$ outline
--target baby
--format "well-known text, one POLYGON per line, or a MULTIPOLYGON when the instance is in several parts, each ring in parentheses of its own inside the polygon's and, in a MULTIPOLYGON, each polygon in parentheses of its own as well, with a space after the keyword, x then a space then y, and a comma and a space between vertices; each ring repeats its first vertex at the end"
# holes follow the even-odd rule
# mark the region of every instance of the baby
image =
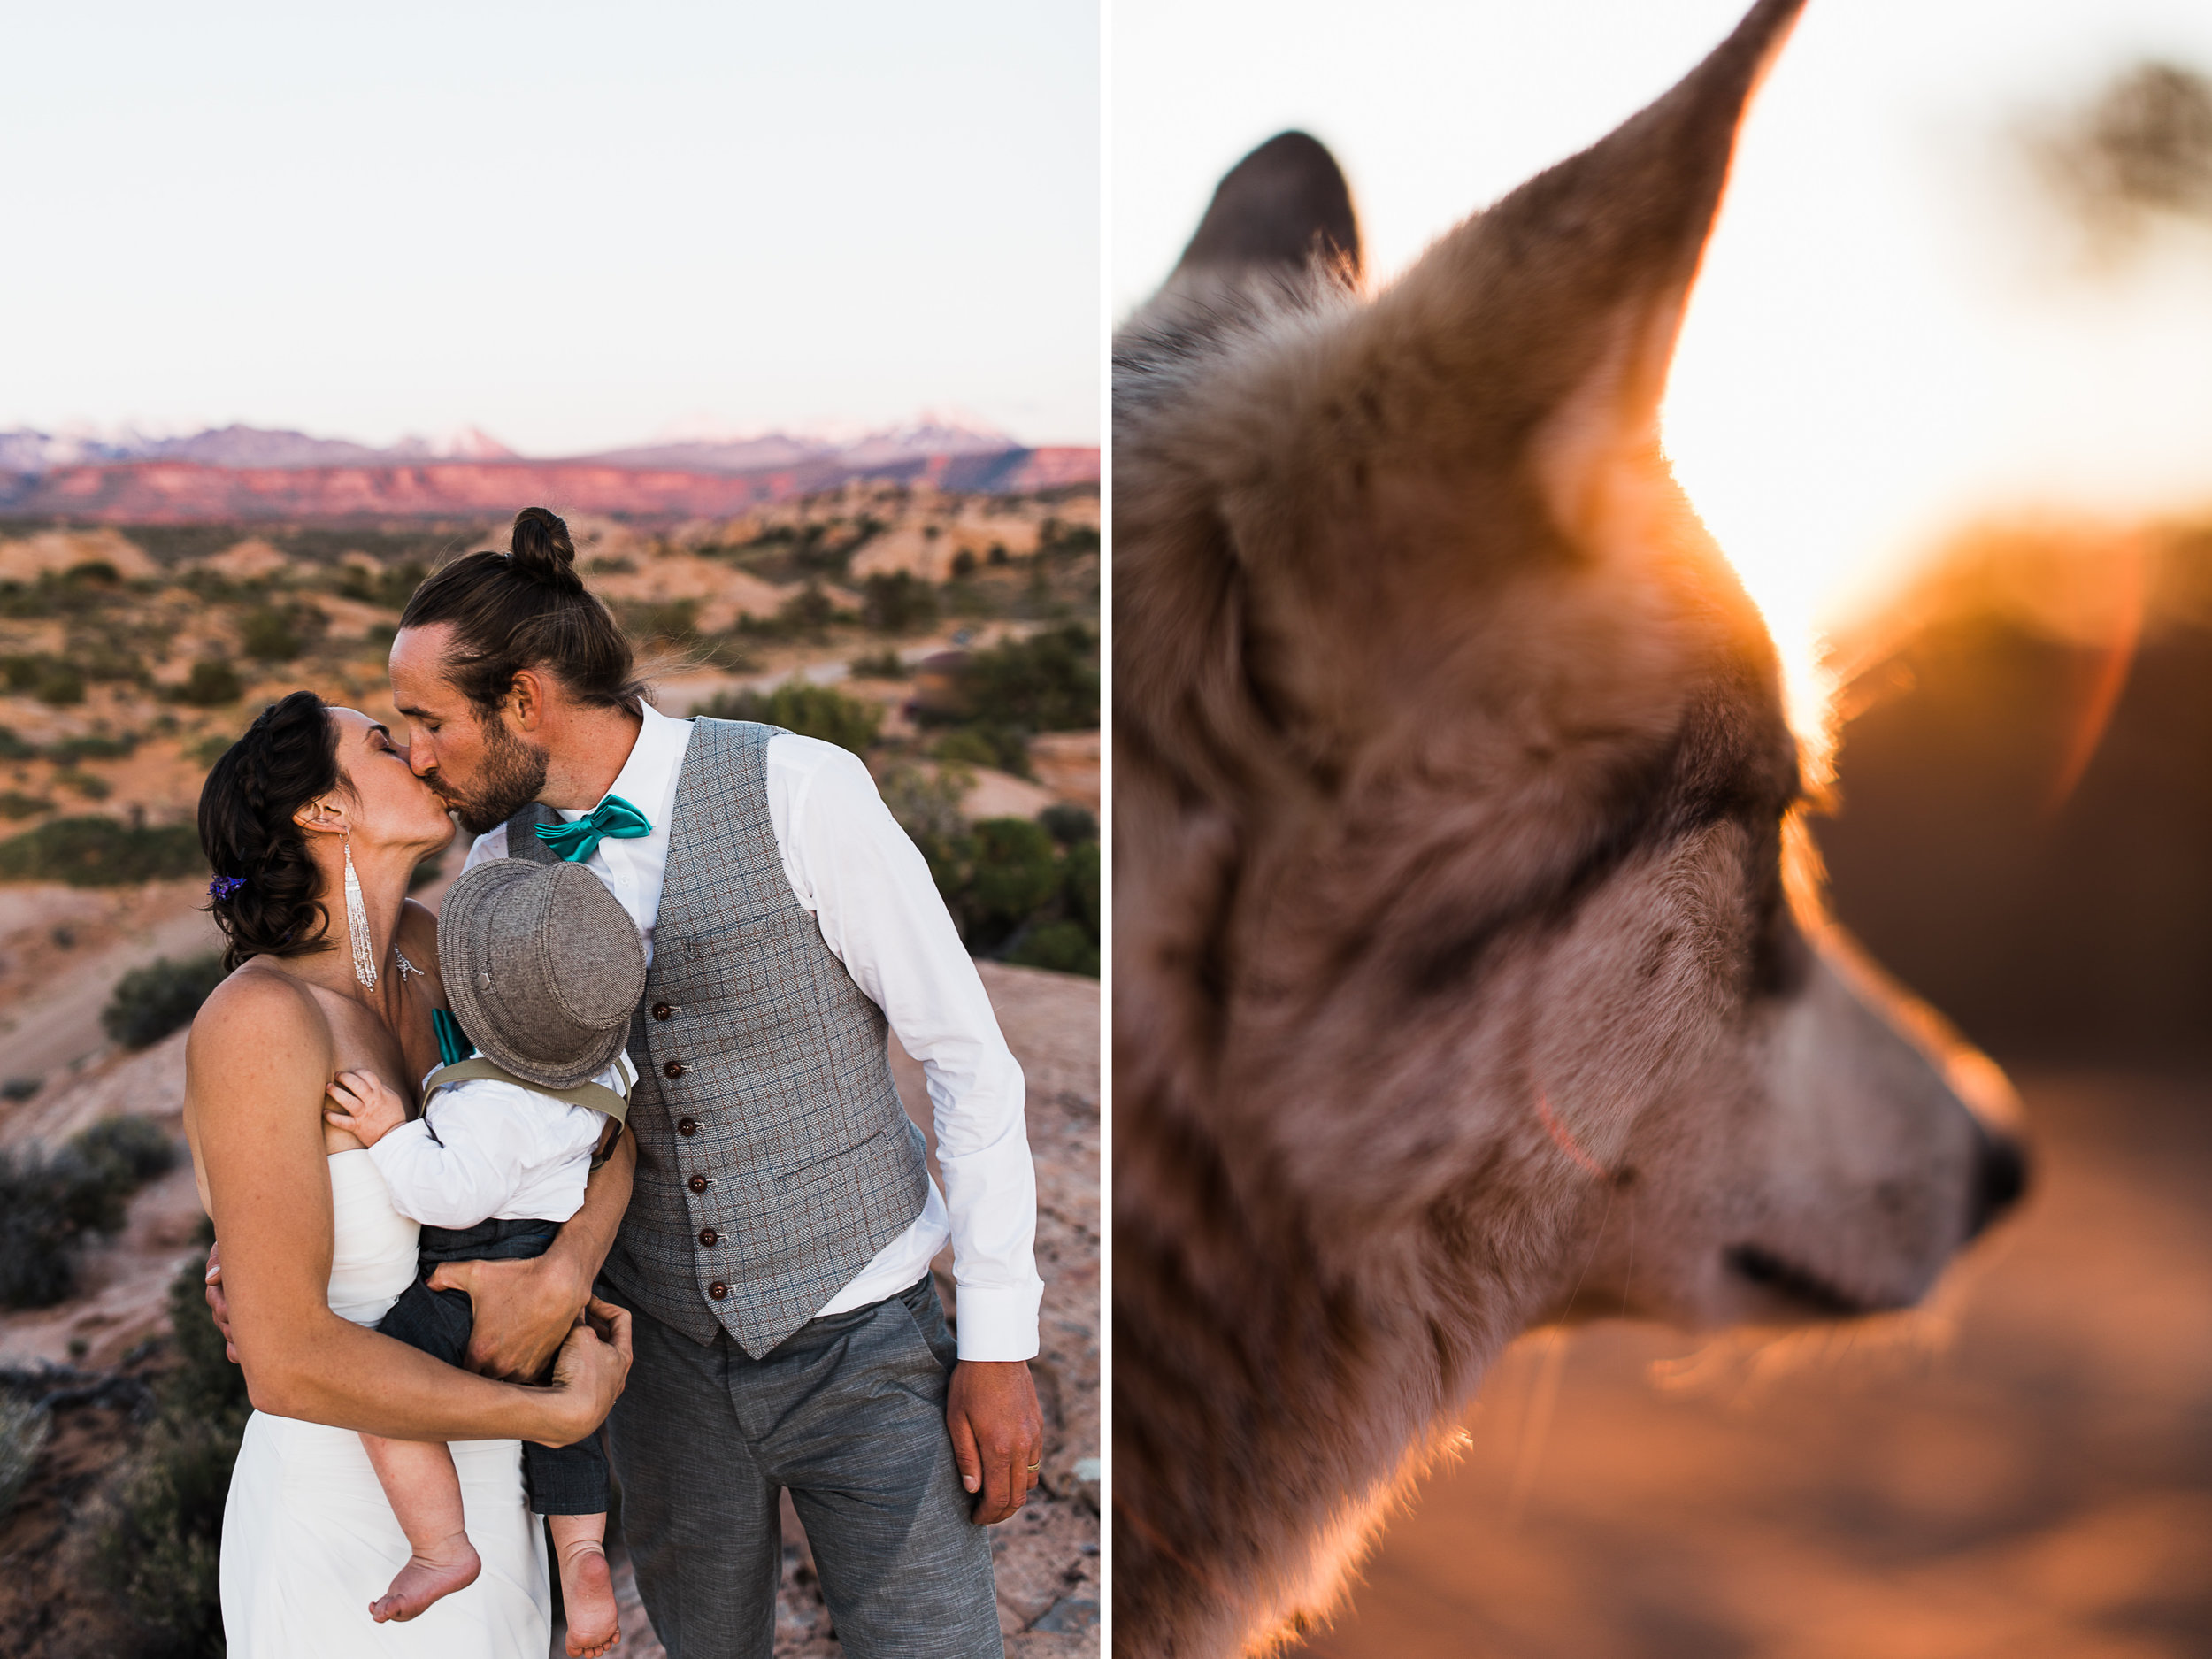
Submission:
MULTIPOLYGON (((466 873, 450 887, 442 909, 438 937, 442 979, 456 1015, 435 1014, 442 1065, 425 1078, 423 1114, 411 1122, 401 1097, 365 1071, 345 1071, 330 1085, 328 1120, 367 1146, 398 1211, 421 1224, 418 1276, 377 1329, 457 1366, 465 1357, 473 1320, 466 1293, 431 1289, 426 1280, 440 1262, 536 1257, 581 1206, 589 1170, 620 1128, 635 1074, 623 1048, 646 976, 642 948, 632 920, 603 884, 580 865, 499 860, 466 873)), ((571 1656, 604 1655, 618 1640, 612 1586, 603 1548, 610 1482, 596 1436, 562 1448, 524 1444, 523 1469, 532 1510, 546 1516, 557 1555, 571 1656)), ((364 1437, 369 1458, 411 1547, 411 1557, 370 1612, 377 1621, 411 1618, 476 1578, 480 1562, 466 1534, 459 1480, 445 1445, 364 1437)))

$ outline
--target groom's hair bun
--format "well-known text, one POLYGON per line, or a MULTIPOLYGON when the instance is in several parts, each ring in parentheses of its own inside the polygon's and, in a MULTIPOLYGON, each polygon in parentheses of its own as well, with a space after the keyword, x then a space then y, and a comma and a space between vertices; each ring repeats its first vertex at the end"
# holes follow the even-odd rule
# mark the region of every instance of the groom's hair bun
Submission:
POLYGON ((575 551, 565 521, 543 507, 530 507, 518 513, 511 530, 509 557, 516 573, 565 592, 581 593, 584 586, 575 570, 575 551))
POLYGON ((346 787, 337 756, 337 730, 322 699, 302 689, 267 707, 216 761, 203 786, 196 824, 204 853, 225 892, 210 908, 226 939, 226 971, 257 955, 296 956, 327 949, 328 911, 319 895, 321 877, 308 854, 306 836, 292 818, 306 803, 346 787))
POLYGON ((401 629, 444 623, 454 629, 445 672, 482 716, 495 711, 510 693, 516 675, 526 668, 547 672, 579 703, 639 711, 646 687, 636 675, 634 649, 605 605, 586 588, 575 567, 576 551, 565 521, 545 508, 530 506, 516 515, 506 550, 472 552, 438 569, 414 591, 402 615, 401 629))

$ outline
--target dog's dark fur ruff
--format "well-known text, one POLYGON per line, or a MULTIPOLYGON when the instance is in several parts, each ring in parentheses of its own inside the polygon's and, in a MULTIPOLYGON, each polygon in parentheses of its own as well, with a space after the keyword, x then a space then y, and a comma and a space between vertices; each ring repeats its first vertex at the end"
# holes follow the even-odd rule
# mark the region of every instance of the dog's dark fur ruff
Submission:
POLYGON ((1657 449, 1656 411, 1678 321, 1725 179, 1740 112, 1800 1, 1764 0, 1702 66, 1617 132, 1458 228, 1385 293, 1364 296, 1349 195, 1325 150, 1298 134, 1272 140, 1229 174, 1173 277, 1118 341, 1116 372, 1115 1619, 1118 1653, 1210 1656, 1263 1646, 1326 1606, 1381 1505, 1513 1334, 1587 1303, 1693 1323, 1811 1317, 1910 1304, 2018 1180, 2018 1156, 1983 1120, 2001 1107, 2002 1080, 1848 953, 1784 856, 1801 783, 1763 624, 1675 487, 1657 449))

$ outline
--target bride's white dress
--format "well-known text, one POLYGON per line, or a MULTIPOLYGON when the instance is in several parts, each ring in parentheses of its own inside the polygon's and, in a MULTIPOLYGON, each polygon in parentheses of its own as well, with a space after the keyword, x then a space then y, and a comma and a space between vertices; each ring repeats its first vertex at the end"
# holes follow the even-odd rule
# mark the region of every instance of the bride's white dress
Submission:
MULTIPOLYGON (((354 1432, 257 1412, 247 1422, 224 1517, 219 1577, 227 1652, 241 1659, 546 1659, 550 1640, 550 1599, 542 1527, 526 1508, 518 1440, 458 1442, 450 1447, 462 1480, 467 1529, 483 1563, 480 1578, 411 1622, 375 1624, 367 1611, 409 1556, 409 1548, 354 1432)), ((335 1245, 327 1300, 334 1311, 356 1323, 373 1325, 417 1273, 417 1224, 395 1212, 383 1181, 365 1150, 330 1155, 335 1245)))

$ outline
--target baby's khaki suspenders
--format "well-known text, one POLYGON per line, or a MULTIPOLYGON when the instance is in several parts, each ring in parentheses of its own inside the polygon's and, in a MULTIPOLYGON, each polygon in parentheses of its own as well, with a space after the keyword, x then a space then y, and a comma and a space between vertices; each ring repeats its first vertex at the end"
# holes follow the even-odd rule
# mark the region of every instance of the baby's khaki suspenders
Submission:
POLYGON ((622 1094, 590 1080, 568 1089, 549 1088, 518 1077, 488 1058, 480 1056, 442 1065, 424 1081, 423 1112, 426 1118, 431 1100, 441 1088, 468 1080, 500 1080, 551 1098, 599 1112, 611 1121, 594 1157, 590 1167, 595 1171, 605 1162, 626 1120, 627 1102, 622 1094))

